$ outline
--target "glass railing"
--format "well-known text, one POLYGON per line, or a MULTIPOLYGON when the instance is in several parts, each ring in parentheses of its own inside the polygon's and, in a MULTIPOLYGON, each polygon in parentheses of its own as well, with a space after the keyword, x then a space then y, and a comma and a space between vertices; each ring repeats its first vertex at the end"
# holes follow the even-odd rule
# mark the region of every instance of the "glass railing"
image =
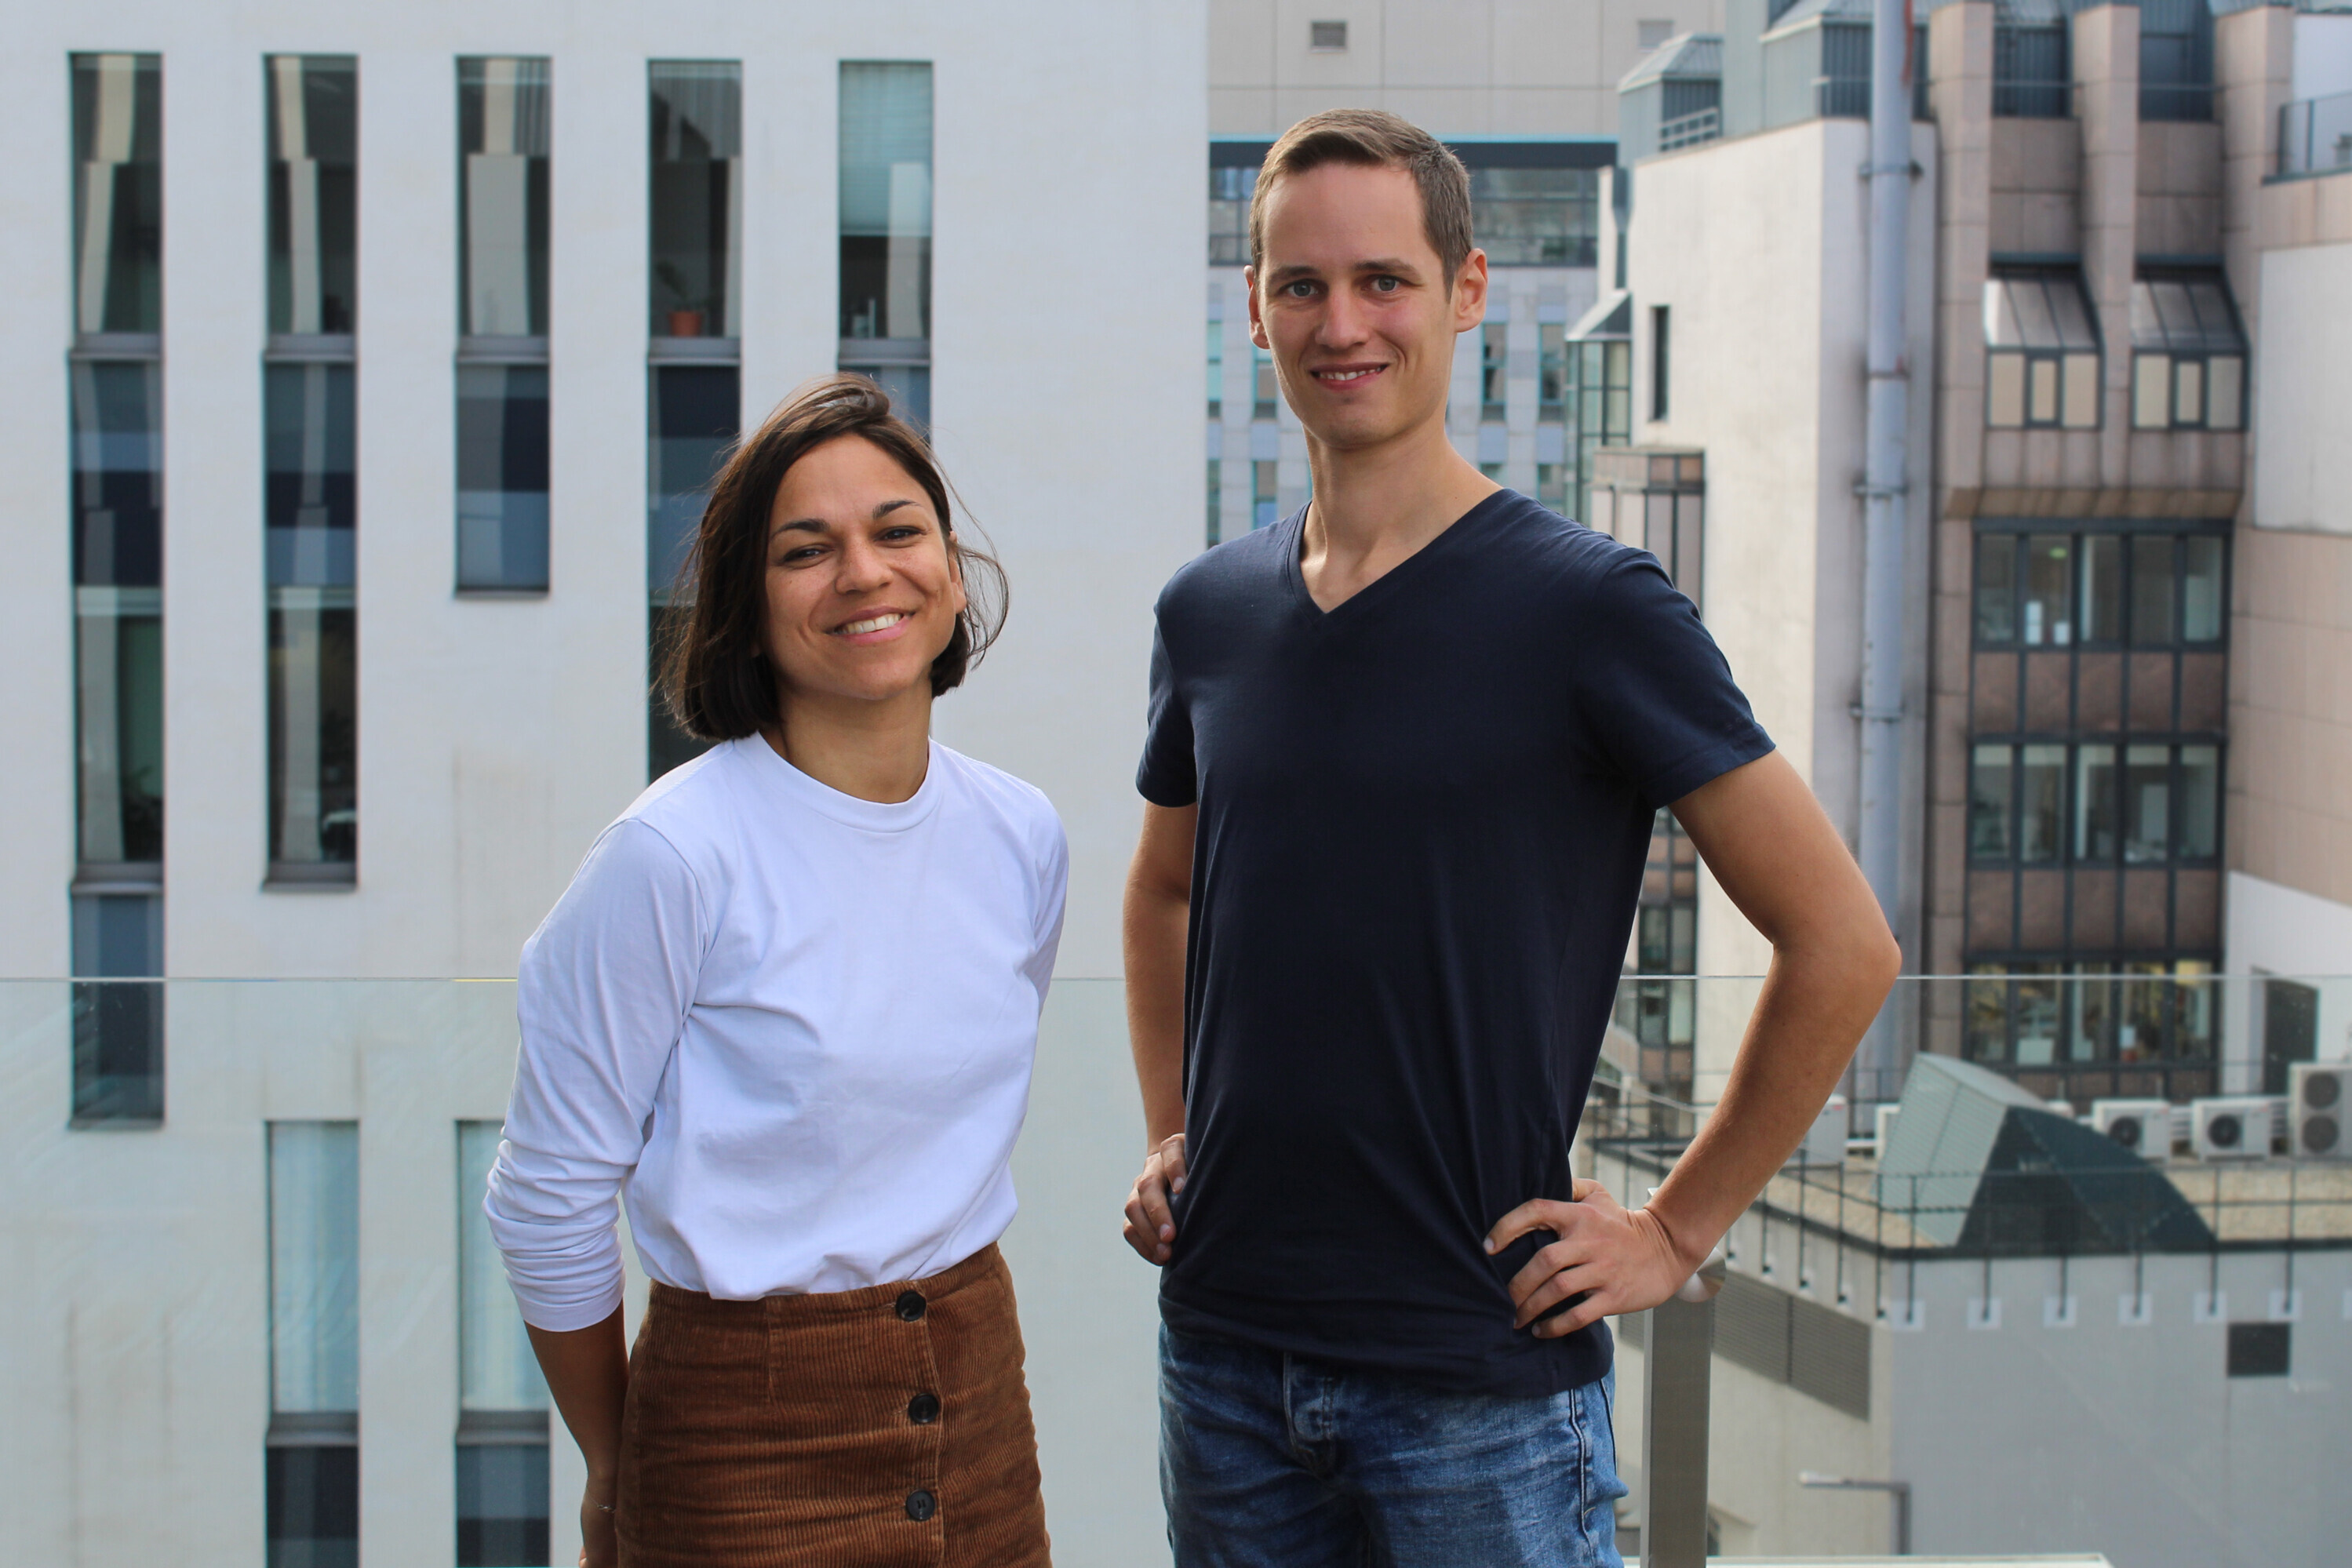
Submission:
POLYGON ((2288 102, 2281 107, 2280 159, 2278 173, 2283 176, 2326 173, 2352 169, 2352 91, 2288 102))
MULTIPOLYGON (((1888 1005, 1897 1068, 1849 1079, 1805 1145, 1731 1229, 1696 1301, 1616 1322, 1623 1538, 1667 1566, 1704 1551, 1796 1562, 1889 1553, 1902 1514, 1913 1552, 1952 1554, 2104 1552, 2117 1562, 2326 1560, 2352 1541, 2352 1504, 2312 1468, 2352 1447, 2352 1170, 2345 1145, 2346 1057, 2352 978, 2025 975, 1905 980, 1888 1005), (2128 1018, 2106 985, 2139 985, 2128 1018)), ((9 1155, 6 1394, 21 1433, 12 1527, 31 1540, 79 1540, 102 1561, 252 1560, 278 1563, 543 1563, 572 1561, 582 1462, 548 1408, 478 1207, 518 1047, 511 980, 0 981, 0 1108, 9 1155)), ((1051 995, 1015 1176, 1024 1207, 1004 1241, 1019 1285, 1055 1560, 1126 1567, 1167 1560, 1155 1458, 1155 1275, 1120 1243, 1118 1215, 1143 1142, 1118 981, 1066 978, 1051 995)), ((1761 986, 1753 978, 1628 977, 1577 1139, 1576 1166, 1631 1205, 1663 1181, 1712 1113, 1761 986)), ((635 1312, 645 1284, 627 1248, 635 1312)))

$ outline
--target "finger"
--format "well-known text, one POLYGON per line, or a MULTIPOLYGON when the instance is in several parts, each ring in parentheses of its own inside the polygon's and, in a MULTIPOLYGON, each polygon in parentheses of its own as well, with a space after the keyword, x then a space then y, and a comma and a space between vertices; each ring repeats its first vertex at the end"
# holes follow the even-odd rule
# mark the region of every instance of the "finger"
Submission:
POLYGON ((1622 1213, 1622 1206, 1611 1192, 1601 1184, 1597 1181, 1580 1179, 1573 1184, 1576 1202, 1613 1213, 1622 1213))
POLYGON ((1543 1248, 1510 1280, 1508 1290, 1515 1303, 1522 1302, 1545 1282, 1564 1270, 1592 1262, 1585 1244, 1563 1239, 1543 1248))
POLYGON ((1163 1249, 1148 1233, 1130 1221, 1122 1228, 1122 1237, 1134 1251, 1146 1261, 1157 1264, 1164 1261, 1163 1249))
POLYGON ((1598 1294, 1587 1298, 1570 1310, 1536 1324, 1531 1332, 1536 1337, 1559 1338, 1578 1332, 1608 1314, 1609 1307, 1598 1294))
POLYGON ((1523 1327, 1533 1322, 1559 1303, 1571 1297, 1599 1290, 1602 1282, 1598 1266, 1590 1263, 1559 1271, 1542 1282, 1518 1304, 1514 1325, 1523 1327))
POLYGON ((1161 1171, 1152 1162, 1147 1162, 1143 1175, 1139 1180, 1135 1189, 1135 1197, 1140 1207, 1142 1221, 1149 1231, 1163 1241, 1171 1240, 1175 1231, 1166 1187, 1161 1171))
POLYGON ((1124 1230, 1137 1248, 1156 1262, 1165 1256, 1166 1243, 1172 1241, 1172 1227, 1169 1227, 1163 1235, 1162 1225, 1152 1222, 1141 1200, 1141 1187, 1131 1194, 1124 1213, 1125 1222, 1124 1230))
POLYGON ((1497 1221, 1486 1239, 1486 1250, 1491 1254, 1498 1251, 1520 1236, 1533 1230, 1543 1229, 1564 1235, 1567 1220, 1577 1212, 1572 1205, 1548 1198, 1530 1199, 1515 1208, 1497 1221))
POLYGON ((1184 1188, 1187 1173, 1186 1146, 1184 1134, 1179 1134, 1171 1136, 1162 1144, 1160 1150, 1162 1171, 1171 1193, 1181 1193, 1184 1188))

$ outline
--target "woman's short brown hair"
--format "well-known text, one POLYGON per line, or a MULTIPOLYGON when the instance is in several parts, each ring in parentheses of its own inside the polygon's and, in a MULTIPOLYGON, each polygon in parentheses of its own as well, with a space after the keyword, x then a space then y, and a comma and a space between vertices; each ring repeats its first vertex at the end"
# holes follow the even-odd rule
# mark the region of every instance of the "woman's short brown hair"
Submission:
POLYGON ((963 542, 952 526, 949 487, 924 437, 894 413, 887 393, 865 376, 843 373, 805 382, 732 451, 717 478, 659 630, 657 690, 679 728, 707 741, 746 737, 780 719, 775 674, 767 656, 765 582, 769 525, 776 495, 788 470, 814 447, 844 436, 859 436, 888 455, 925 491, 969 600, 947 646, 930 665, 930 686, 935 696, 959 685, 1002 630, 1007 599, 1004 575, 992 556, 963 542))

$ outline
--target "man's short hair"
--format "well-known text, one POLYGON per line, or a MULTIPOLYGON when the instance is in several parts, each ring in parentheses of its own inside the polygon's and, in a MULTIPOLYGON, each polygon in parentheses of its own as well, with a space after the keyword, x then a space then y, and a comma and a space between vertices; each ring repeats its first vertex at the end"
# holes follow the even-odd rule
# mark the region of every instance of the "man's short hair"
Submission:
POLYGON ((1343 109, 1318 112, 1294 124, 1269 150, 1261 167, 1252 201, 1249 227, 1252 265, 1262 276, 1265 257, 1265 212, 1271 192, 1284 179, 1331 163, 1401 169, 1412 175, 1421 195, 1425 236, 1440 259, 1447 291, 1473 247, 1469 177, 1463 162, 1437 138, 1397 115, 1378 110, 1343 109))

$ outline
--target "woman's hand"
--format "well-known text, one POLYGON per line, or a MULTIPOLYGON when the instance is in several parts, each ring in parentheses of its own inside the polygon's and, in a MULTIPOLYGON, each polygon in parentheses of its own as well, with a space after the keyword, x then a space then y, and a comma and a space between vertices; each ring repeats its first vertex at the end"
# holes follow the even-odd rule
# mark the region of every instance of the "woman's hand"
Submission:
POLYGON ((1579 1178, 1572 1181, 1573 1201, 1536 1198, 1517 1207, 1496 1223, 1485 1242, 1490 1255, 1530 1231, 1550 1231, 1558 1239, 1540 1249, 1510 1281, 1509 1291, 1516 1309, 1515 1328, 1532 1324, 1537 1337, 1559 1337, 1581 1329, 1601 1317, 1646 1310, 1672 1297, 1705 1259, 1687 1259, 1664 1224, 1646 1208, 1626 1211, 1598 1182, 1579 1178), (1541 1314, 1580 1292, 1582 1299, 1559 1315, 1536 1322, 1541 1314))
POLYGON ((1185 1136, 1180 1133, 1168 1137, 1150 1152, 1126 1204, 1123 1234, 1127 1241, 1146 1261, 1163 1266, 1171 1258, 1176 1231, 1169 1201, 1171 1196, 1181 1191, 1185 1181, 1185 1136))

